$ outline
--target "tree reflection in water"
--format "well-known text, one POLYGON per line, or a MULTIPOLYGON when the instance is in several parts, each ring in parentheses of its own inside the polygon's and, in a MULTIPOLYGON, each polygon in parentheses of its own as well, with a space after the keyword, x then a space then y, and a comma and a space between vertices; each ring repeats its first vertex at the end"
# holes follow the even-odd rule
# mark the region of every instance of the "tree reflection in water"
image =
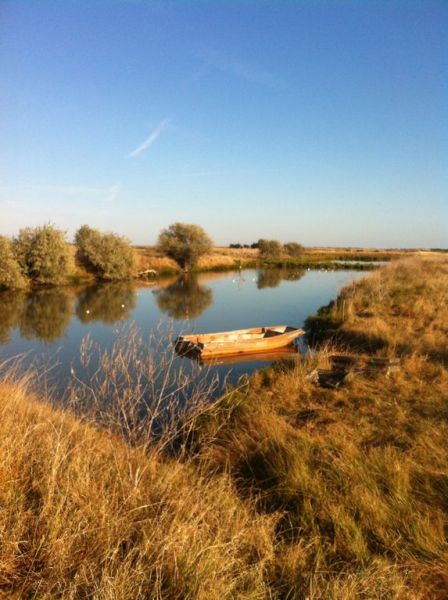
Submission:
POLYGON ((300 269, 287 269, 269 268, 258 271, 257 284, 257 289, 270 288, 275 288, 283 281, 299 281, 304 275, 306 270, 300 269))
POLYGON ((131 284, 123 282, 117 283, 109 283, 93 286, 86 289, 82 292, 78 298, 76 309, 76 315, 81 322, 86 324, 92 321, 101 321, 107 324, 112 324, 119 320, 128 318, 130 313, 136 307, 136 294, 135 290, 131 284))
POLYGON ((72 296, 65 290, 61 288, 53 288, 51 289, 46 289, 26 294, 26 298, 21 312, 19 318, 19 326, 22 337, 29 339, 37 339, 46 342, 52 342, 64 335, 66 329, 70 322, 73 313, 72 296))
POLYGON ((258 272, 257 281, 257 289, 274 288, 278 286, 282 280, 282 273, 280 269, 263 269, 258 272))
POLYGON ((0 344, 5 344, 10 341, 11 333, 14 328, 18 327, 20 318, 24 308, 26 300, 26 293, 22 291, 2 291, 0 294, 0 344))
POLYGON ((200 316, 210 305, 213 299, 213 294, 212 289, 202 285, 198 282, 197 276, 193 274, 180 276, 174 283, 167 287, 154 291, 159 309, 170 317, 179 320, 183 320, 194 319, 200 316))

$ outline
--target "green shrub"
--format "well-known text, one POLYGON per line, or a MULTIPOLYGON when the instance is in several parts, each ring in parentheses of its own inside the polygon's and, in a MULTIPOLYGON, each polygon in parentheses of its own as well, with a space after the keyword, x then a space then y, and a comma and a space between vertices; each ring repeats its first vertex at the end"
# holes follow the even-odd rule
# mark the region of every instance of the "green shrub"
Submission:
POLYGON ((266 259, 273 259, 281 257, 283 250, 283 246, 279 241, 275 240, 268 240, 260 239, 258 242, 259 253, 261 258, 266 259))
POLYGON ((83 224, 77 232, 75 238, 75 242, 78 248, 77 255, 78 260, 87 270, 95 275, 98 279, 112 281, 128 279, 132 277, 134 266, 134 252, 129 241, 125 238, 113 233, 102 233, 83 224))
POLYGON ((291 257, 297 257, 303 254, 304 250, 304 248, 301 244, 294 242, 289 242, 284 245, 284 253, 291 257))
POLYGON ((196 266, 199 258, 208 252, 212 249, 212 241, 200 225, 179 223, 174 223, 160 233, 157 246, 159 251, 170 258, 176 261, 181 268, 186 271, 196 266))
POLYGON ((71 257, 69 249, 65 241, 65 233, 48 224, 43 226, 34 228, 27 228, 20 230, 18 237, 13 240, 14 251, 22 271, 33 283, 47 285, 57 285, 65 282, 71 268, 71 257))
POLYGON ((22 289, 27 287, 27 282, 21 271, 20 266, 14 254, 12 242, 7 238, 0 235, 0 290, 13 289, 22 289))

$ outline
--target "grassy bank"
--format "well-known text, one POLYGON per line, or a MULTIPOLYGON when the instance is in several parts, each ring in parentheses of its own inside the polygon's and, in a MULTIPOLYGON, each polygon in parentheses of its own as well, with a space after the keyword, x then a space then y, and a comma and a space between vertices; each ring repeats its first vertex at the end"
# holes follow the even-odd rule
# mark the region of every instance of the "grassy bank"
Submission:
POLYGON ((253 376, 247 386, 235 391, 212 406, 202 409, 183 436, 184 451, 177 459, 165 456, 160 447, 130 448, 122 438, 54 409, 30 396, 25 383, 4 382, 0 387, 0 593, 17 598, 247 598, 254 599, 346 598, 446 599, 448 564, 448 374, 446 353, 448 277, 448 260, 418 257, 388 265, 345 289, 338 300, 313 321, 314 332, 322 345, 320 351, 305 360, 280 363, 253 376), (308 377, 315 367, 326 365, 330 347, 401 359, 396 372, 350 376, 338 390, 318 388, 308 377))
POLYGON ((25 384, 11 385, 3 383, 0 388, 0 595, 9 598, 113 598, 117 599, 160 598, 175 599, 198 598, 253 597, 263 587, 263 567, 271 552, 273 520, 253 513, 249 504, 237 497, 227 476, 211 477, 188 463, 161 458, 156 450, 145 452, 130 448, 121 439, 82 423, 37 401, 27 393, 25 384))
MULTIPOLYGON (((233 248, 215 247, 212 252, 200 258, 196 271, 200 272, 252 268, 260 267, 307 268, 315 269, 322 268, 347 268, 346 265, 338 264, 333 261, 353 261, 351 267, 368 270, 373 268, 370 262, 388 261, 401 258, 408 255, 417 253, 417 251, 391 250, 375 250, 351 248, 342 249, 314 248, 305 249, 301 255, 295 258, 287 257, 277 259, 261 260, 257 249, 245 248, 237 249, 233 248)), ((172 274, 179 272, 179 268, 174 261, 166 257, 160 256, 154 248, 149 246, 135 246, 136 256, 136 261, 139 271, 153 269, 162 275, 172 274)))
POLYGON ((414 259, 388 266, 345 289, 338 302, 324 312, 327 338, 320 353, 303 362, 278 366, 253 377, 248 391, 236 393, 231 401, 208 420, 196 441, 202 461, 209 460, 210 470, 229 473, 242 497, 255 501, 260 514, 281 514, 276 528, 274 569, 268 573, 271 588, 278 597, 349 598, 445 598, 448 587, 447 503, 448 491, 448 377, 446 352, 448 273, 448 261, 414 259), (394 373, 352 377, 339 390, 326 390, 315 386, 308 377, 316 365, 326 366, 329 349, 338 346, 345 350, 400 358, 400 369, 394 373))
MULTIPOLYGON (((348 265, 336 261, 351 261, 350 268, 355 268, 361 270, 370 270, 375 268, 375 262, 394 260, 410 254, 414 254, 418 251, 351 249, 325 249, 313 248, 305 249, 302 255, 295 258, 285 257, 277 259, 261 260, 257 249, 243 248, 239 249, 231 248, 215 247, 211 252, 199 258, 195 272, 218 272, 260 267, 315 269, 345 269, 348 265)), ((158 277, 178 275, 182 272, 174 260, 162 255, 153 246, 133 246, 134 262, 133 277, 138 278, 141 273, 150 270, 155 271, 158 277)), ((64 280, 65 285, 80 285, 91 284, 96 281, 95 275, 87 270, 78 260, 76 246, 68 243, 71 271, 64 280)), ((149 274, 150 279, 154 279, 154 274, 149 274)), ((40 286, 32 284, 35 288, 40 286)))

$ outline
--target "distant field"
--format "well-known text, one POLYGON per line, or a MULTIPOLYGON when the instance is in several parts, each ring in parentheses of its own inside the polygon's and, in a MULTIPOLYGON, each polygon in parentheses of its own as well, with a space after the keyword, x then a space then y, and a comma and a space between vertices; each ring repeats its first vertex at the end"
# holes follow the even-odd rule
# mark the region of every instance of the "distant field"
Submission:
MULTIPOLYGON (((263 264, 272 266, 313 267, 327 266, 326 262, 335 260, 348 261, 354 261, 360 264, 372 261, 385 261, 394 260, 412 255, 424 255, 429 256, 439 254, 434 251, 414 249, 408 250, 395 249, 343 248, 310 247, 304 249, 303 253, 297 258, 282 258, 271 261, 263 261, 263 264)), ((257 266, 261 260, 258 249, 221 247, 217 246, 213 248, 212 252, 200 258, 198 266, 198 271, 222 271, 243 268, 252 268, 257 266)), ((135 275, 150 269, 156 271, 158 275, 173 275, 180 272, 179 266, 171 259, 161 255, 154 246, 135 245, 134 248, 136 256, 135 265, 135 275)), ((75 275, 83 281, 93 279, 92 275, 86 272, 82 265, 76 264, 75 269, 75 275)), ((74 256, 75 254, 75 245, 70 245, 74 256)))
MULTIPOLYGON (((418 250, 394 250, 351 248, 322 248, 305 248, 303 254, 296 259, 288 259, 296 264, 305 263, 305 264, 331 260, 380 261, 391 260, 422 252, 418 250)), ((244 248, 239 249, 226 247, 215 247, 211 253, 201 258, 199 262, 199 270, 208 270, 256 266, 256 262, 260 260, 258 249, 244 248)), ((159 272, 173 272, 179 270, 175 262, 168 258, 159 255, 154 247, 148 246, 136 246, 138 270, 154 269, 159 272)))

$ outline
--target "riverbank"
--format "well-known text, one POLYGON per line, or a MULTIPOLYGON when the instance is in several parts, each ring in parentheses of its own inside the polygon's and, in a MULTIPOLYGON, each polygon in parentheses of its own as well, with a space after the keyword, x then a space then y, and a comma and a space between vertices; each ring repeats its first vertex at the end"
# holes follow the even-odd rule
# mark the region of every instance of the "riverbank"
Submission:
POLYGON ((448 479, 448 376, 447 329, 448 261, 413 259, 390 265, 345 288, 339 299, 312 321, 314 331, 320 330, 321 351, 304 362, 276 366, 253 377, 248 391, 236 393, 224 412, 218 410, 198 437, 202 460, 206 459, 214 471, 230 473, 241 495, 256 502, 260 514, 282 513, 276 529, 276 570, 275 589, 294 597, 351 597, 444 598, 448 587, 448 547, 446 538, 448 479), (338 390, 318 388, 309 377, 315 367, 328 367, 328 356, 333 350, 399 359, 399 369, 389 374, 352 374, 338 390))
MULTIPOLYGON (((349 268, 359 270, 372 270, 378 267, 381 263, 414 255, 422 255, 429 256, 442 253, 426 250, 393 250, 350 248, 305 248, 299 256, 262 259, 259 255, 258 249, 240 248, 214 247, 211 252, 201 257, 194 271, 195 273, 212 272, 224 272, 254 268, 272 268, 342 270, 349 268)), ((183 272, 174 260, 160 254, 154 246, 134 246, 134 268, 130 279, 147 279, 151 281, 157 278, 181 275, 183 272)), ((94 284, 97 280, 95 275, 87 270, 78 260, 76 246, 68 243, 70 258, 71 270, 69 274, 59 286, 78 286, 94 284)), ((48 286, 31 283, 32 289, 40 289, 48 286)))
MULTIPOLYGON (((260 259, 258 249, 246 248, 235 248, 215 247, 210 254, 201 257, 195 272, 222 271, 264 267, 318 269, 323 268, 337 270, 349 267, 364 270, 371 270, 382 262, 394 260, 411 255, 418 254, 419 250, 391 250, 348 248, 341 249, 335 248, 304 248, 303 253, 296 257, 284 257, 272 259, 260 259)), ((174 261, 158 254, 155 248, 148 246, 135 246, 136 260, 139 271, 154 270, 161 275, 175 274, 181 271, 174 261)))
POLYGON ((177 459, 166 456, 158 445, 132 448, 117 436, 38 401, 28 392, 27 383, 3 382, 0 387, 0 592, 11 598, 44 596, 115 598, 313 598, 445 598, 448 587, 448 548, 446 535, 448 482, 448 377, 446 343, 448 324, 448 260, 417 257, 387 265, 345 289, 335 303, 309 322, 322 349, 307 359, 280 363, 251 377, 249 384, 232 392, 214 405, 203 407, 178 439, 183 451, 177 459), (326 366, 330 349, 399 359, 399 369, 389 374, 354 374, 338 390, 320 388, 308 377, 317 366, 326 366))

